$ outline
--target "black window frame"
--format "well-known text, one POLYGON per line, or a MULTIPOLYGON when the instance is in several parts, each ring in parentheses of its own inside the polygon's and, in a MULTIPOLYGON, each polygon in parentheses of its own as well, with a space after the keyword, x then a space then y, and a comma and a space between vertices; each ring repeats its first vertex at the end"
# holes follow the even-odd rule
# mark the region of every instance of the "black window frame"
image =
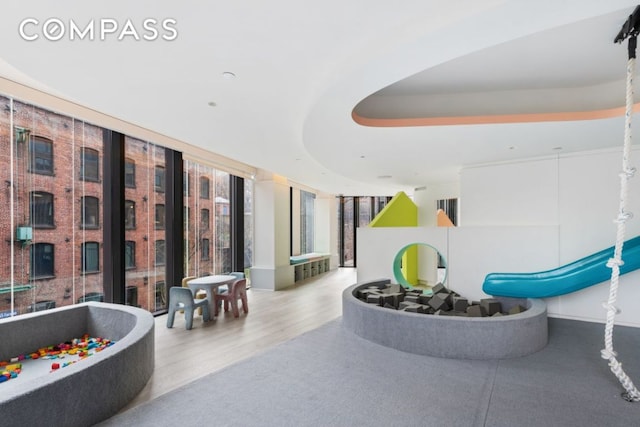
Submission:
POLYGON ((132 200, 124 200, 124 226, 125 230, 132 230, 136 229, 136 202, 132 200))
POLYGON ((154 266, 161 266, 166 264, 166 241, 163 239, 157 239, 154 244, 154 266))
POLYGON ((207 177, 202 175, 199 179, 199 188, 200 198, 203 199, 210 199, 210 188, 211 188, 210 184, 211 180, 207 177))
POLYGON ((124 266, 126 270, 131 270, 136 268, 136 242, 132 240, 126 240, 124 247, 124 266))
POLYGON ((166 188, 166 171, 164 166, 156 165, 154 169, 154 190, 159 193, 164 193, 166 188))
POLYGON ((200 221, 200 226, 202 230, 209 230, 211 222, 210 209, 206 208, 202 208, 200 212, 201 212, 200 221))
POLYGON ((164 230, 166 227, 166 208, 165 204, 155 204, 154 209, 154 226, 156 230, 164 230))
POLYGON ((100 272, 100 243, 93 241, 88 241, 81 244, 81 270, 82 274, 92 274, 100 272), (93 251, 95 251, 95 263, 91 265, 91 269, 88 268, 88 262, 90 258, 87 255, 89 248, 93 251))
POLYGON ((201 259, 202 261, 206 261, 210 260, 211 248, 211 244, 210 239, 206 238, 202 238, 204 239, 201 239, 201 259))
POLYGON ((29 194, 29 224, 34 228, 46 229, 55 228, 54 218, 55 214, 54 205, 54 195, 51 193, 43 191, 31 191, 29 194), (48 202, 42 203, 42 199, 49 199, 48 202), (40 221, 45 217, 49 219, 46 221, 40 221), (40 203, 36 204, 36 199, 40 199, 40 203), (50 212, 43 214, 42 212, 47 210, 50 212), (41 205, 37 209, 37 205, 41 205))
POLYGON ((124 187, 129 188, 136 188, 136 165, 135 161, 127 157, 124 162, 124 187))
MULTIPOLYGON (((100 226, 100 198, 93 196, 81 196, 81 228, 86 229, 98 229, 100 226), (90 199, 90 201, 95 201, 95 219, 95 223, 87 223, 87 208, 89 207, 87 203, 90 199)), ((94 206, 90 206, 93 208, 94 206)))
POLYGON ((80 164, 80 175, 79 179, 83 181, 96 182, 100 182, 100 170, 99 166, 100 160, 100 155, 99 151, 91 148, 85 147, 81 147, 80 164), (92 174, 87 174, 87 170, 91 170, 92 174), (93 166, 89 169, 88 164, 89 165, 93 166), (89 162, 87 159, 91 157, 89 162), (91 156, 86 155, 91 153, 91 156))
POLYGON ((34 243, 30 246, 30 279, 42 279, 55 277, 55 245, 50 243, 42 242, 34 243), (41 262, 46 260, 49 259, 49 264, 46 269, 41 262), (51 248, 49 254, 45 254, 47 248, 51 248))
POLYGON ((47 138, 39 136, 32 136, 29 140, 29 172, 37 174, 53 176, 54 174, 54 164, 53 141, 47 138), (39 150, 36 148, 43 148, 46 147, 46 150, 39 150))

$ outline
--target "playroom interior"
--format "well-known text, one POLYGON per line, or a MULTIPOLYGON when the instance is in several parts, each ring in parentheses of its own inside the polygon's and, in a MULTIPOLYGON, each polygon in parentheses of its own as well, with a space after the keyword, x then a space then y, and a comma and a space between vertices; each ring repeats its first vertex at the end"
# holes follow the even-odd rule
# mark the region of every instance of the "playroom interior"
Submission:
POLYGON ((136 19, 131 18, 128 33, 102 32, 103 40, 89 40, 89 33, 69 39, 70 20, 88 17, 89 9, 57 19, 46 2, 32 1, 22 13, 12 9, 0 22, 9 47, 0 52, 0 205, 10 207, 0 221, 6 244, 0 247, 0 409, 7 426, 39 425, 90 426, 193 424, 336 426, 352 425, 627 426, 640 421, 640 220, 639 146, 632 137, 639 125, 634 90, 636 37, 640 32, 640 6, 626 0, 527 4, 521 1, 406 4, 406 10, 374 2, 365 9, 332 0, 312 15, 293 2, 281 2, 291 15, 279 16, 250 1, 260 25, 238 6, 221 6, 215 25, 203 25, 210 6, 190 10, 161 1, 156 9, 179 18, 162 27, 164 37, 180 32, 177 40, 135 40, 136 19), (199 42, 183 21, 205 30, 215 59, 183 55, 199 42), (236 35, 237 54, 217 27, 236 35), (360 37, 354 34, 351 23, 365 15, 360 37), (337 33, 315 40, 330 21, 337 33), (218 53, 239 69, 227 72, 218 53), (42 58, 59 65, 44 73, 42 58), (330 5, 345 10, 344 17, 329 13, 330 5), (128 76, 115 56, 131 63, 128 76), (214 69, 221 82, 201 75, 214 69), (287 77, 276 59, 291 67, 287 77), (307 36, 293 40, 293 29, 307 36))

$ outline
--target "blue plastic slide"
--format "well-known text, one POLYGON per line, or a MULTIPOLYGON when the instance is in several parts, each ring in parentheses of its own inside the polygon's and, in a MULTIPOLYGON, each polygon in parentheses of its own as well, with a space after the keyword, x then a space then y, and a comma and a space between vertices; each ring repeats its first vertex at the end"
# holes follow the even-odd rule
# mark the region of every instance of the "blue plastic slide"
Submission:
MULTIPOLYGON (((606 266, 607 262, 614 254, 614 246, 552 270, 530 273, 490 273, 485 278, 482 289, 487 295, 522 298, 541 298, 552 297, 569 293, 609 280, 611 275, 611 269, 606 266)), ((625 242, 623 246, 622 259, 624 263, 620 268, 621 275, 640 268, 640 235, 625 242)))

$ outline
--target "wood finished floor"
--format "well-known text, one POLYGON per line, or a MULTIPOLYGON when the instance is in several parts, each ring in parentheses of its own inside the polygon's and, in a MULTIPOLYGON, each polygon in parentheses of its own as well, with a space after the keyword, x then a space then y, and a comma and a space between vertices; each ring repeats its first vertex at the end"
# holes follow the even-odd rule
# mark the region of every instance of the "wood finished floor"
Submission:
POLYGON ((185 330, 184 316, 177 312, 173 329, 166 328, 167 314, 155 318, 155 367, 153 375, 143 390, 123 411, 159 397, 194 380, 244 359, 257 355, 265 350, 324 324, 342 315, 341 293, 344 289, 356 282, 356 269, 343 267, 304 281, 282 291, 248 290, 249 315, 241 313, 239 318, 234 318, 230 311, 205 324, 197 314, 191 331, 185 330))

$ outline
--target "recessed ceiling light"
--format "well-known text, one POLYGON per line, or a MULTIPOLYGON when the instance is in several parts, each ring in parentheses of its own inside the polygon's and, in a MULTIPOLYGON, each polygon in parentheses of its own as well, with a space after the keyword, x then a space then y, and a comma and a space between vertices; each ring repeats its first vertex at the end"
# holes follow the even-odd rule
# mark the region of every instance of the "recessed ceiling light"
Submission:
POLYGON ((212 107, 215 107, 217 105, 214 101, 210 101, 209 103, 208 101, 208 105, 212 107))
POLYGON ((226 71, 222 73, 223 78, 228 79, 233 79, 237 76, 232 72, 228 71, 226 71))

